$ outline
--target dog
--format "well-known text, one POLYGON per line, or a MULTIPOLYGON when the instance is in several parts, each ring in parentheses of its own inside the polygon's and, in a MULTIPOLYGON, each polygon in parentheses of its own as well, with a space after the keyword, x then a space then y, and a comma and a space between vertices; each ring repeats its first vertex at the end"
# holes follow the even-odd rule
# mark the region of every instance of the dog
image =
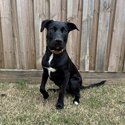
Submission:
POLYGON ((57 100, 56 107, 57 109, 61 109, 64 108, 64 98, 65 92, 69 92, 70 93, 74 96, 73 103, 77 105, 80 103, 80 90, 83 89, 101 85, 105 83, 105 81, 103 81, 99 83, 90 85, 86 87, 82 86, 82 80, 81 76, 76 67, 71 60, 66 50, 66 46, 69 32, 75 30, 79 30, 75 24, 70 22, 65 22, 49 20, 45 20, 41 23, 41 27, 40 31, 42 32, 44 29, 45 28, 47 29, 46 42, 46 50, 44 55, 42 59, 42 63, 43 71, 42 79, 40 87, 40 91, 42 94, 44 99, 47 99, 49 96, 48 92, 46 91, 45 86, 47 82, 48 76, 59 88, 59 95, 57 100))

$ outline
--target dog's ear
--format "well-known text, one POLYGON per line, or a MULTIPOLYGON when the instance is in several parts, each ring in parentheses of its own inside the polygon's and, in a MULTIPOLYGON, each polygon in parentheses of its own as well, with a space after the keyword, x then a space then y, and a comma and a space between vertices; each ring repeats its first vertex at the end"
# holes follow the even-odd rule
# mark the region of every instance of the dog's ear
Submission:
POLYGON ((41 32, 45 29, 43 28, 48 28, 49 24, 54 20, 44 20, 43 22, 42 20, 40 32, 41 30, 41 32))
POLYGON ((67 22, 68 30, 69 32, 76 29, 76 30, 80 31, 79 30, 75 24, 73 23, 67 22))

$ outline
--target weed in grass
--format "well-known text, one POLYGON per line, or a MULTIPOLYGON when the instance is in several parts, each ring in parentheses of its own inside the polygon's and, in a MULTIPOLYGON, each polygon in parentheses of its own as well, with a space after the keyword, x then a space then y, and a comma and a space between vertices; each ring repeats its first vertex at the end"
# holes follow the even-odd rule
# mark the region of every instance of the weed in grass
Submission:
POLYGON ((17 89, 21 89, 19 90, 24 89, 27 87, 27 81, 25 80, 19 80, 16 82, 17 86, 16 84, 17 89))
POLYGON ((90 99, 85 100, 88 106, 88 107, 95 108, 99 108, 105 105, 104 101, 103 103, 102 101, 103 100, 101 100, 97 97, 93 96, 93 97, 88 98, 90 99))

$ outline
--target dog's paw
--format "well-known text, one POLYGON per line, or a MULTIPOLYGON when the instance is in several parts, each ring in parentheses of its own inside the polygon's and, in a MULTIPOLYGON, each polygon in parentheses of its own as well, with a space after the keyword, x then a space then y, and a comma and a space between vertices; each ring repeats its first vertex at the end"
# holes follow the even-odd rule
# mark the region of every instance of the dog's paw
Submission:
POLYGON ((46 99, 50 96, 49 95, 47 91, 46 94, 43 95, 43 98, 46 99))
POLYGON ((44 90, 41 89, 40 91, 42 94, 44 99, 47 99, 49 96, 48 92, 44 90))
POLYGON ((73 100, 73 103, 77 106, 78 106, 80 102, 75 100, 73 100))
POLYGON ((63 109, 64 108, 64 104, 63 103, 59 103, 59 101, 56 105, 56 109, 63 109))
POLYGON ((75 106, 76 105, 78 105, 80 104, 76 101, 74 101, 75 106))

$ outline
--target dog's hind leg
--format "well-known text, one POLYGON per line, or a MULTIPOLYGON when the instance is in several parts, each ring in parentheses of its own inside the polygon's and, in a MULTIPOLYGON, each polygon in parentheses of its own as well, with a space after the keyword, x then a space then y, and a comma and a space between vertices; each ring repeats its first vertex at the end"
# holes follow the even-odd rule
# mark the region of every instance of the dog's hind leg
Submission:
POLYGON ((78 81, 73 79, 71 79, 70 82, 70 90, 71 94, 75 97, 73 101, 73 102, 75 105, 79 105, 80 101, 80 85, 78 81))

